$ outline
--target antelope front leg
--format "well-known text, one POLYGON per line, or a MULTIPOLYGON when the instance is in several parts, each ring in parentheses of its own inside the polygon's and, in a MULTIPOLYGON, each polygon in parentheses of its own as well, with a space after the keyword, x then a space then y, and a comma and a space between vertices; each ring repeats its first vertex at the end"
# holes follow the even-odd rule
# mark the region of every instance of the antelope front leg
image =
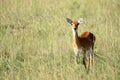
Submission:
POLYGON ((79 60, 79 52, 78 54, 79 50, 76 48, 74 48, 75 56, 77 64, 79 63, 78 58, 79 60))
POLYGON ((84 51, 83 56, 83 63, 85 67, 86 68, 87 68, 86 63, 86 51, 84 51))

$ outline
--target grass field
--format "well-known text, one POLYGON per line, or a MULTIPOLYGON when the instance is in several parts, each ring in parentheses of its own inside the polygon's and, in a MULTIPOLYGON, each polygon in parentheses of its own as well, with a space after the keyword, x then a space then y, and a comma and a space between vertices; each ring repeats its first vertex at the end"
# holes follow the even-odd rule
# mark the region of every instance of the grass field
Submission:
POLYGON ((0 0, 0 80, 120 80, 120 35, 119 37, 120 31, 120 0, 0 0), (88 75, 82 63, 82 56, 80 57, 81 63, 76 65, 75 61, 74 52, 72 48, 72 31, 70 25, 66 21, 66 16, 74 20, 78 20, 81 16, 84 20, 84 23, 79 26, 79 35, 84 31, 89 31, 95 34, 96 38, 95 48, 95 52, 99 57, 95 56, 94 61, 94 65, 91 71, 88 75))

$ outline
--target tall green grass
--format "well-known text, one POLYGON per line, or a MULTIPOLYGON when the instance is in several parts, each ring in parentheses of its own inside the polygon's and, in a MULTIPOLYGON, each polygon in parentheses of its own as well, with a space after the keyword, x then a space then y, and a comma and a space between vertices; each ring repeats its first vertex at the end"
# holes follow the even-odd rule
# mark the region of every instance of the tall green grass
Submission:
MULTIPOLYGON (((120 0, 63 0, 0 0, 0 80, 119 80, 120 78, 120 48, 119 43, 120 45, 120 39, 119 35, 120 29, 120 0), (77 65, 75 62, 74 53, 72 47, 72 33, 71 28, 66 21, 66 16, 74 20, 78 20, 82 16, 85 22, 79 26, 79 35, 84 31, 88 31, 93 32, 96 36, 95 50, 95 54, 99 55, 99 57, 95 56, 94 61, 94 65, 90 73, 86 75, 86 71, 81 63, 77 65)), ((82 62, 82 55, 80 58, 82 62)))

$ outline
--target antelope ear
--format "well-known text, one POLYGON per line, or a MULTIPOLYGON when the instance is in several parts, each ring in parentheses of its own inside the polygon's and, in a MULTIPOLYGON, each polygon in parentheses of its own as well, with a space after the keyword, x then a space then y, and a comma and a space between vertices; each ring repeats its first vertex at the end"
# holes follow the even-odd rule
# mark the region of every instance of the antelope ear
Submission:
POLYGON ((66 18, 67 21, 71 26, 73 21, 71 19, 67 18, 66 18))
POLYGON ((80 18, 78 21, 79 25, 80 24, 83 22, 83 18, 80 18))

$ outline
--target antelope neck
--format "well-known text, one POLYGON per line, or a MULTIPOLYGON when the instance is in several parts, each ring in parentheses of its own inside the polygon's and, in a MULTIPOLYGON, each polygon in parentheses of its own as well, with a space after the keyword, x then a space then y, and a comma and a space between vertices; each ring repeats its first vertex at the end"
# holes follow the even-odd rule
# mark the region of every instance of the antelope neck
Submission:
POLYGON ((77 30, 72 29, 73 31, 73 42, 77 47, 79 42, 78 36, 78 34, 77 30))

